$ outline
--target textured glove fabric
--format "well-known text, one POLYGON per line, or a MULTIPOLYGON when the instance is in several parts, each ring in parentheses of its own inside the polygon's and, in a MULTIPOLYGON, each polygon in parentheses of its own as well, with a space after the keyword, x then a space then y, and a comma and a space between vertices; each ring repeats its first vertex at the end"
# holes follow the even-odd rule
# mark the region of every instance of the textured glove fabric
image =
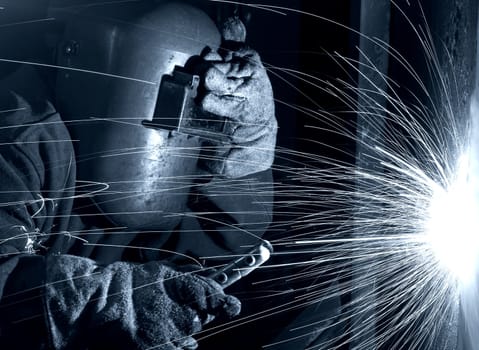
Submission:
POLYGON ((189 273, 181 273, 159 262, 151 262, 141 265, 123 262, 117 262, 102 268, 89 259, 66 255, 48 257, 46 300, 53 342, 56 349, 103 349, 107 348, 122 349, 195 349, 198 343, 190 336, 202 329, 202 326, 214 318, 231 318, 240 312, 240 303, 236 298, 224 294, 222 288, 212 280, 189 273))
POLYGON ((223 40, 227 41, 240 42, 245 43, 247 33, 246 28, 242 21, 236 16, 225 19, 220 28, 223 40))
POLYGON ((231 178, 235 178, 266 170, 273 164, 277 128, 272 87, 265 69, 257 52, 251 49, 241 42, 246 36, 244 25, 238 20, 233 19, 226 22, 223 27, 224 49, 219 53, 211 52, 203 58, 211 64, 204 77, 204 85, 206 92, 201 104, 204 110, 219 116, 225 117, 232 126, 229 130, 231 145, 210 145, 216 149, 214 155, 204 159, 203 163, 211 173, 231 178))

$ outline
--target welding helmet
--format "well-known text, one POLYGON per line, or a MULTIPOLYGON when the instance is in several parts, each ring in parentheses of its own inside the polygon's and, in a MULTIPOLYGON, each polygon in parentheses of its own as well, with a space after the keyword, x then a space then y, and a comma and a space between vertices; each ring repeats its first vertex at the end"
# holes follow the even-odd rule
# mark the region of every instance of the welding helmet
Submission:
POLYGON ((45 38, 46 34, 51 28, 54 19, 47 17, 48 0, 2 0, 0 4, 0 46, 2 52, 0 58, 0 79, 5 78, 23 66, 20 62, 28 62, 33 61, 39 63, 49 63, 50 56, 45 44, 45 38))
POLYGON ((160 84, 165 75, 171 77, 175 70, 181 69, 206 50, 215 50, 220 44, 220 35, 213 21, 202 11, 189 5, 173 2, 141 1, 87 7, 81 10, 61 10, 53 15, 65 23, 64 34, 57 51, 57 64, 62 67, 57 73, 56 92, 56 105, 71 134, 75 147, 80 194, 86 196, 92 195, 96 205, 114 224, 132 229, 171 229, 178 221, 179 213, 183 213, 191 182, 195 175, 200 143, 199 138, 146 127, 141 122, 153 119, 157 106, 160 84))

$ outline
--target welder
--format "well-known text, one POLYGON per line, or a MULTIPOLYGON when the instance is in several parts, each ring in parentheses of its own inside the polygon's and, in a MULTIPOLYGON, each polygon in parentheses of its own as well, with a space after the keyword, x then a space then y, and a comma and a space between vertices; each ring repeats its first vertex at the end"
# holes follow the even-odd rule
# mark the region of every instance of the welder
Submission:
POLYGON ((236 17, 226 21, 219 30, 204 12, 185 4, 145 1, 92 6, 59 12, 54 15, 62 24, 55 51, 55 75, 37 74, 34 62, 24 64, 2 81, 0 127, 0 346, 4 349, 195 349, 198 343, 192 336, 212 320, 226 320, 240 313, 240 300, 224 292, 222 286, 207 276, 231 256, 238 256, 259 242, 271 219, 271 173, 277 128, 271 84, 257 53, 245 45, 246 29, 236 17), (180 109, 165 106, 166 96, 178 97, 180 109), (185 117, 190 123, 188 128, 180 128, 185 117))

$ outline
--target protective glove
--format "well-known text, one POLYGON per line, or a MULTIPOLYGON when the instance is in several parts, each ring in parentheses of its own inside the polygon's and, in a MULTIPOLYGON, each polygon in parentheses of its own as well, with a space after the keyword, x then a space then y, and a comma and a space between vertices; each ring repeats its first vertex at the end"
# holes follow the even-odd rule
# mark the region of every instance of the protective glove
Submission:
POLYGON ((220 175, 230 178, 242 177, 257 172, 267 170, 273 164, 277 129, 272 88, 265 69, 257 52, 244 45, 246 30, 242 22, 236 18, 232 18, 223 25, 222 32, 225 47, 220 54, 216 52, 210 52, 203 58, 211 64, 204 77, 204 85, 206 92, 201 102, 201 106, 205 111, 226 118, 231 126, 228 130, 228 135, 231 141, 231 145, 223 145, 210 142, 205 146, 215 151, 200 159, 200 164, 215 175, 220 175))
POLYGON ((195 349, 198 343, 190 336, 201 330, 203 326, 214 318, 231 318, 240 312, 240 302, 234 297, 224 294, 222 288, 215 282, 210 279, 189 273, 181 273, 159 262, 151 262, 141 265, 123 262, 116 262, 104 268, 98 267, 92 260, 68 255, 49 257, 47 272, 46 299, 53 341, 55 349, 74 349, 78 348, 99 349, 147 349, 151 348, 164 350, 181 349, 195 349))

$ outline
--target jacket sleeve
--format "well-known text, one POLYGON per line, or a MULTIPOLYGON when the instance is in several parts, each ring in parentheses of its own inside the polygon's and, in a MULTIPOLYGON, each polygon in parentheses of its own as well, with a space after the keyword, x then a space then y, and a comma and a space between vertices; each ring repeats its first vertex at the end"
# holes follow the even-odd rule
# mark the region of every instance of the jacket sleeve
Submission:
POLYGON ((3 257, 0 263, 0 293, 1 297, 0 304, 0 345, 6 349, 41 349, 48 348, 49 340, 49 334, 43 300, 43 288, 45 280, 45 258, 38 255, 21 254, 4 246, 1 251, 3 257))
MULTIPOLYGON (((262 237, 272 220, 273 184, 271 170, 267 170, 236 179, 215 178, 211 181, 197 186, 191 190, 189 202, 189 210, 182 214, 181 225, 171 234, 167 242, 161 248, 173 252, 171 260, 178 264, 192 264, 192 257, 204 266, 212 266, 226 262, 244 253, 262 242, 262 237)), ((145 260, 151 260, 156 258, 147 254, 145 260)))
POLYGON ((34 110, 31 104, 12 93, 1 92, 0 100, 2 108, 12 112, 0 114, 0 278, 0 342, 2 349, 39 349, 48 348, 49 335, 43 300, 46 266, 43 247, 50 239, 53 226, 60 231, 68 224, 54 219, 55 215, 69 212, 72 204, 67 200, 60 199, 71 197, 71 187, 74 177, 74 170, 69 165, 70 157, 73 153, 68 134, 59 117, 49 105, 44 103, 38 111, 34 110), (46 169, 45 164, 56 165, 48 167, 55 170, 46 169))
POLYGON ((48 340, 42 300, 42 293, 45 277, 45 264, 43 256, 35 254, 36 245, 42 235, 32 215, 40 209, 41 205, 35 195, 34 187, 39 190, 41 181, 38 171, 33 169, 33 165, 23 152, 19 150, 13 145, 1 145, 0 150, 0 172, 2 180, 0 184, 1 191, 0 196, 0 307, 0 332, 2 348, 11 349, 18 348, 41 349, 48 340))

